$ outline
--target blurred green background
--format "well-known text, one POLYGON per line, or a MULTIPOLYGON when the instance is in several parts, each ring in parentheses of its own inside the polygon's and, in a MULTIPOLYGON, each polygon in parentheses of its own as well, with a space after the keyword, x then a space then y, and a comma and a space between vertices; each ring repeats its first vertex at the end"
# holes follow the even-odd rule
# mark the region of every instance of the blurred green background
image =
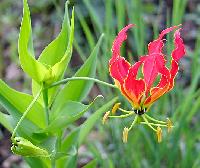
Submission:
MULTIPOLYGON (((132 63, 138 60, 138 57, 146 53, 148 43, 158 36, 159 32, 165 28, 174 25, 182 24, 182 29, 181 33, 185 43, 187 52, 186 56, 181 60, 179 73, 176 78, 175 88, 169 93, 164 96, 152 106, 149 115, 158 119, 165 120, 168 116, 172 120, 175 126, 171 134, 167 134, 164 130, 163 142, 158 144, 155 136, 149 128, 141 125, 134 128, 129 135, 129 139, 127 144, 122 144, 122 134, 123 128, 131 123, 131 119, 125 119, 121 120, 115 119, 109 120, 106 125, 101 125, 101 117, 79 152, 79 163, 80 167, 95 157, 100 167, 107 168, 149 168, 154 167, 172 168, 176 167, 187 168, 193 167, 196 168, 200 167, 200 129, 199 125, 200 115, 200 4, 199 0, 94 0, 70 0, 70 9, 75 5, 75 38, 73 54, 67 76, 72 76, 88 56, 102 33, 106 34, 105 35, 98 58, 98 65, 96 77, 101 80, 113 83, 108 71, 108 61, 111 56, 111 48, 113 40, 119 30, 129 23, 133 23, 137 25, 129 33, 128 40, 121 50, 122 55, 132 63)), ((19 30, 22 14, 22 0, 0 0, 0 77, 12 87, 24 92, 31 93, 30 89, 31 81, 23 72, 20 68, 17 49, 17 43, 19 30)), ((29 0, 33 29, 34 45, 37 56, 43 49, 59 32, 63 14, 65 0, 29 0)), ((17 167, 22 167, 23 163, 20 158, 12 155, 10 151, 9 134, 3 127, 0 127, 0 166, 17 167)), ((117 95, 119 96, 123 108, 128 109, 130 106, 119 92, 95 84, 86 102, 90 100, 98 94, 104 95, 106 101, 117 95)), ((167 37, 165 52, 169 61, 170 55, 173 48, 173 33, 167 37)), ((97 109, 101 104, 96 104, 97 109)))

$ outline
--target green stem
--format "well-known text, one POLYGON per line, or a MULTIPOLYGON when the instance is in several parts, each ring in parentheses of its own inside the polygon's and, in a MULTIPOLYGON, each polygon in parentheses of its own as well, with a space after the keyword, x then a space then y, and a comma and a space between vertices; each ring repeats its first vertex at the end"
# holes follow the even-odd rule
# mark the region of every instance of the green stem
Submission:
POLYGON ((56 163, 54 159, 51 159, 51 168, 56 168, 56 163))
POLYGON ((114 88, 116 88, 118 87, 112 84, 110 84, 106 82, 93 78, 87 77, 70 77, 72 78, 67 78, 54 83, 47 87, 47 88, 51 88, 59 85, 67 83, 69 81, 82 80, 86 80, 95 82, 100 84, 114 88))
POLYGON ((145 113, 145 118, 146 116, 149 120, 162 124, 166 124, 166 122, 158 120, 155 119, 146 114, 145 113))
POLYGON ((131 125, 128 130, 130 131, 135 124, 137 123, 138 115, 136 115, 131 125))
POLYGON ((26 111, 25 111, 20 119, 17 124, 13 131, 11 138, 12 139, 13 139, 15 135, 18 128, 28 113, 32 107, 39 97, 42 91, 42 88, 41 88, 38 93, 27 108, 26 111))
POLYGON ((48 127, 49 123, 49 114, 48 101, 48 90, 46 87, 45 90, 44 88, 42 92, 43 96, 44 107, 45 105, 44 109, 45 107, 46 119, 46 123, 48 127))

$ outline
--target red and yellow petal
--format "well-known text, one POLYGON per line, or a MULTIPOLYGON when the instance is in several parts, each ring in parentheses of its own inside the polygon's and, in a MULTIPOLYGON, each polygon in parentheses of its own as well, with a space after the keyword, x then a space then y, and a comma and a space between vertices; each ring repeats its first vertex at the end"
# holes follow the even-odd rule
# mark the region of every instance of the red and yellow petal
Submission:
POLYGON ((124 59, 123 57, 119 57, 119 58, 115 60, 116 61, 112 63, 109 69, 111 77, 119 81, 120 85, 122 85, 128 73, 129 68, 131 67, 129 62, 124 59))
POLYGON ((149 106, 162 96, 164 94, 168 91, 169 84, 166 85, 162 88, 157 87, 153 87, 150 92, 151 96, 150 96, 145 100, 144 105, 146 107, 148 107, 149 106))
POLYGON ((164 94, 167 92, 170 85, 170 73, 169 71, 165 66, 161 72, 161 77, 160 81, 157 86, 152 88, 150 91, 150 96, 145 100, 144 105, 145 107, 146 105, 146 107, 151 105, 153 103, 164 94))
POLYGON ((152 85, 159 73, 162 73, 163 69, 164 69, 166 60, 165 60, 163 55, 155 53, 145 57, 144 62, 143 68, 142 71, 143 69, 144 80, 147 88, 146 91, 146 95, 148 95, 148 93, 152 85))
POLYGON ((174 29, 178 28, 178 26, 174 26, 169 28, 168 28, 164 30, 160 33, 159 38, 155 40, 154 41, 149 43, 148 46, 148 54, 159 53, 160 53, 161 55, 162 49, 164 45, 162 38, 168 33, 174 30, 174 29))
POLYGON ((174 40, 175 48, 172 52, 172 57, 177 63, 185 54, 186 53, 184 44, 182 38, 180 36, 180 29, 179 29, 175 32, 174 36, 174 40))
POLYGON ((178 68, 178 63, 174 60, 172 60, 171 63, 171 67, 170 71, 171 77, 169 82, 170 84, 168 90, 169 92, 174 86, 174 82, 176 75, 178 72, 179 66, 178 68))
POLYGON ((131 98, 132 104, 133 104, 135 108, 139 107, 139 106, 141 99, 145 92, 145 83, 143 79, 136 79, 137 72, 139 67, 140 64, 141 66, 141 62, 137 62, 139 63, 134 64, 134 66, 133 66, 129 69, 129 73, 128 73, 127 77, 124 82, 124 89, 127 95, 131 98))
POLYGON ((127 33, 128 29, 129 29, 134 26, 134 24, 130 24, 128 25, 121 30, 118 34, 113 43, 112 50, 111 49, 112 53, 112 57, 109 62, 109 65, 113 65, 112 64, 118 57, 120 57, 120 49, 122 44, 127 38, 127 33))
POLYGON ((178 66, 178 62, 185 54, 186 53, 184 44, 182 38, 180 36, 180 29, 179 29, 175 32, 174 36, 174 40, 175 48, 172 52, 172 59, 171 64, 170 75, 171 73, 170 85, 168 89, 169 92, 174 86, 174 82, 176 75, 178 72, 179 67, 178 66))

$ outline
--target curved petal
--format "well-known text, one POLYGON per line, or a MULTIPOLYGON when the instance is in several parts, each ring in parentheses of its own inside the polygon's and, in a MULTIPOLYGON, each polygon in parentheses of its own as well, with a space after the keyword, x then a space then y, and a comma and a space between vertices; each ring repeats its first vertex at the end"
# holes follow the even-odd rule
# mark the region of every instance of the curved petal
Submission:
POLYGON ((119 58, 115 60, 116 61, 112 63, 109 69, 110 73, 110 74, 114 79, 118 80, 121 85, 123 84, 124 80, 126 77, 128 73, 128 71, 130 67, 129 61, 128 63, 123 57, 119 57, 119 58))
POLYGON ((168 91, 169 84, 168 86, 168 84, 166 85, 162 88, 155 87, 151 89, 151 96, 146 99, 144 103, 144 107, 145 105, 146 107, 152 104, 153 103, 164 94, 168 91))
POLYGON ((165 67, 164 67, 161 72, 162 75, 160 81, 157 86, 152 88, 150 91, 150 96, 145 100, 144 105, 144 106, 148 106, 152 104, 154 102, 164 94, 167 92, 170 84, 169 82, 170 80, 170 74, 169 70, 165 67))
POLYGON ((159 36, 158 39, 154 40, 154 41, 149 43, 148 46, 148 54, 157 53, 161 53, 162 51, 162 49, 164 45, 162 38, 168 33, 172 31, 177 28, 178 28, 178 26, 174 26, 169 28, 168 28, 162 31, 159 36))
POLYGON ((166 60, 165 60, 163 55, 156 53, 149 55, 145 57, 144 62, 143 68, 144 80, 147 87, 146 91, 146 95, 148 95, 148 93, 152 85, 159 73, 162 73, 163 69, 164 69, 166 60))
POLYGON ((170 71, 171 77, 169 83, 170 81, 170 87, 169 85, 168 91, 170 91, 174 86, 174 82, 176 75, 178 72, 179 66, 178 68, 178 63, 174 60, 173 59, 171 63, 171 67, 170 71))
POLYGON ((176 61, 178 62, 185 54, 186 53, 184 44, 182 38, 180 36, 180 29, 178 29, 174 34, 174 40, 175 48, 172 52, 172 58, 176 61))
POLYGON ((136 109, 139 106, 141 99, 145 91, 145 84, 144 80, 140 79, 136 79, 136 77, 139 67, 140 66, 142 62, 138 62, 133 65, 135 66, 133 66, 129 69, 129 73, 128 73, 127 77, 124 82, 124 89, 126 93, 131 99, 132 103, 135 107, 136 109))
POLYGON ((170 75, 171 73, 170 85, 168 89, 169 92, 174 86, 174 81, 179 68, 178 66, 178 62, 185 54, 186 53, 184 44, 182 38, 180 36, 180 29, 178 29, 174 34, 174 40, 175 48, 172 52, 172 59, 171 64, 170 75))
POLYGON ((122 44, 127 38, 127 33, 128 29, 129 29, 134 26, 134 24, 130 24, 128 25, 121 30, 118 34, 113 43, 112 50, 111 49, 112 53, 112 57, 109 62, 109 65, 113 65, 112 64, 118 57, 120 57, 120 48, 122 44))

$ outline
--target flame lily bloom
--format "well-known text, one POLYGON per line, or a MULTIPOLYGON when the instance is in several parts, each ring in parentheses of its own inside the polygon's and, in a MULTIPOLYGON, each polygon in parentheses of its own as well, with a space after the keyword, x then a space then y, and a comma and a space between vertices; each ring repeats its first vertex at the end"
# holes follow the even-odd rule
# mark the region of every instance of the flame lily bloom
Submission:
MULTIPOLYGON (((168 118, 167 122, 157 120, 152 118, 146 114, 152 104, 163 95, 171 90, 174 86, 174 80, 178 71, 178 63, 181 58, 185 55, 185 47, 182 39, 180 35, 180 30, 179 26, 174 26, 166 29, 162 31, 157 39, 153 41, 148 44, 148 51, 147 55, 140 57, 139 61, 131 65, 125 58, 120 55, 120 48, 122 44, 127 38, 127 30, 134 26, 133 24, 129 24, 120 31, 115 39, 113 43, 112 50, 112 57, 109 62, 109 69, 111 77, 114 79, 115 83, 120 90, 123 96, 132 104, 133 110, 129 111, 121 109, 122 112, 129 113, 124 115, 118 116, 109 116, 112 117, 125 117, 129 116, 134 113, 138 116, 142 118, 144 122, 139 122, 143 124, 147 124, 151 128, 159 135, 158 139, 159 143, 161 139, 160 134, 161 130, 160 126, 168 126, 169 120, 168 118), (176 29, 177 29, 174 34, 174 44, 175 48, 171 54, 171 65, 169 69, 166 65, 167 61, 166 62, 165 56, 162 50, 164 46, 163 39, 165 35, 176 29), (143 71, 142 72, 142 76, 139 76, 139 70, 143 71), (155 83, 160 77, 160 79, 157 85, 155 83), (149 122, 148 119, 156 123, 149 122), (154 129, 155 126, 160 129, 154 129)), ((168 130, 173 126, 171 124, 168 130)), ((137 123, 134 119, 133 123, 137 123)), ((130 128, 134 125, 132 124, 130 128)))

